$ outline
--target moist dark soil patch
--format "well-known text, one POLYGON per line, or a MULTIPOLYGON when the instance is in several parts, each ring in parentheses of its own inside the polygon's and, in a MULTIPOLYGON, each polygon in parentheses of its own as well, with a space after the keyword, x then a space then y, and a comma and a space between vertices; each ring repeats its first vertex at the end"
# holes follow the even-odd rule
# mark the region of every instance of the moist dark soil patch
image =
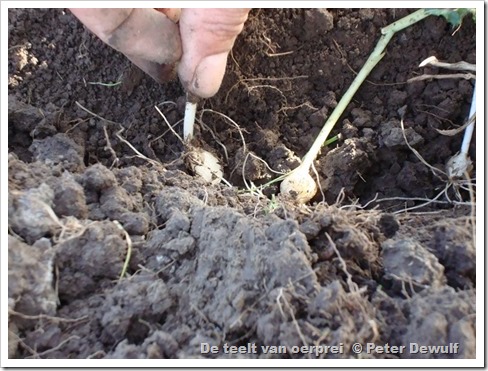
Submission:
MULTIPOLYGON (((444 73, 436 68, 419 69, 417 65, 431 54, 444 61, 475 63, 475 24, 468 18, 456 34, 443 19, 432 17, 394 36, 386 54, 353 99, 332 133, 340 138, 321 152, 316 165, 324 195, 318 194, 308 206, 298 206, 281 199, 274 187, 264 191, 269 198, 245 190, 244 180, 259 186, 275 177, 262 162, 245 156, 241 133, 247 149, 277 171, 290 171, 307 151, 324 122, 373 49, 383 27, 410 12, 402 9, 254 9, 228 60, 227 73, 219 93, 200 106, 230 116, 239 126, 240 130, 217 114, 206 110, 196 131, 200 143, 220 157, 225 166, 225 176, 234 186, 210 185, 188 173, 183 163, 183 148, 153 106, 158 105, 172 126, 183 118, 184 94, 177 80, 161 87, 87 31, 67 10, 18 9, 9 11, 9 357, 20 358, 186 358, 193 357, 310 358, 309 354, 289 352, 298 345, 342 345, 344 352, 318 355, 327 358, 359 357, 350 350, 353 343, 441 345, 459 342, 459 351, 448 354, 361 354, 373 358, 475 358, 475 292, 476 288, 473 196, 468 191, 452 186, 429 205, 403 212, 439 195, 448 183, 433 174, 406 145, 401 129, 398 110, 406 105, 405 137, 429 164, 442 169, 460 147, 461 135, 445 136, 436 131, 461 125, 468 114, 474 82, 454 79, 405 82, 421 73, 444 73), (257 352, 243 355, 201 353, 201 342, 216 346, 257 344, 257 352), (286 346, 287 354, 265 354, 260 346, 286 346), (125 277, 120 279, 129 246, 132 250, 125 277)), ((470 150, 476 179, 475 143, 470 150)))

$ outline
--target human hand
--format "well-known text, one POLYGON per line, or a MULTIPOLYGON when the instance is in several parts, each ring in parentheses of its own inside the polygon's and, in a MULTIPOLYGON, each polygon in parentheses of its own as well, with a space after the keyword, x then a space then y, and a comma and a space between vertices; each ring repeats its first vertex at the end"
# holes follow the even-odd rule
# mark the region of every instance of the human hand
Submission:
POLYGON ((163 9, 71 9, 73 14, 103 41, 115 49, 123 53, 133 62, 159 82, 166 81, 175 63, 179 61, 178 72, 181 82, 187 91, 199 97, 206 98, 213 96, 219 90, 225 71, 227 57, 237 36, 241 32, 250 9, 181 9, 163 9), (179 26, 175 23, 179 18, 179 26))
POLYGON ((177 71, 182 83, 187 90, 200 97, 206 98, 215 95, 220 87, 225 72, 227 57, 238 35, 242 30, 250 9, 183 9, 180 18, 180 32, 182 40, 183 55, 177 71))

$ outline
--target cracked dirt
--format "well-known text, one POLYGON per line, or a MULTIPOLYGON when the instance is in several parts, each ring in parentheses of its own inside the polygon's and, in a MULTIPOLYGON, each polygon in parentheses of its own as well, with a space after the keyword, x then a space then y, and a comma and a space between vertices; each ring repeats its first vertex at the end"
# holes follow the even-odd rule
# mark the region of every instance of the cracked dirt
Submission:
MULTIPOLYGON (((452 187, 442 194, 447 180, 436 177, 406 145, 399 123, 398 109, 406 105, 405 136, 428 163, 442 169, 460 147, 461 136, 443 136, 436 130, 463 124, 469 110, 474 81, 450 79, 406 83, 409 78, 425 73, 443 73, 437 69, 419 69, 418 63, 432 54, 448 62, 475 62, 474 23, 468 18, 456 34, 443 19, 432 17, 394 36, 385 56, 356 95, 332 133, 340 138, 324 149, 315 164, 323 190, 306 206, 296 206, 280 198, 277 187, 268 187, 261 196, 246 191, 242 177, 259 186, 276 176, 258 160, 243 164, 243 144, 238 130, 219 115, 206 110, 196 131, 200 142, 223 160, 225 176, 234 186, 209 185, 187 172, 182 156, 183 148, 154 108, 157 104, 173 125, 183 118, 184 93, 176 80, 162 87, 136 69, 126 59, 91 35, 69 12, 61 9, 10 9, 9 14, 8 186, 9 240, 9 356, 13 358, 193 358, 197 357, 308 358, 310 354, 201 354, 200 343, 267 346, 342 345, 344 353, 319 355, 328 358, 386 357, 401 358, 475 358, 476 283, 475 216, 473 195, 463 188, 457 195, 452 187), (414 342, 424 345, 461 344, 457 354, 353 354, 350 346, 356 342, 400 346, 414 342), (135 151, 117 137, 117 133, 151 161, 138 157, 135 151), (120 278, 130 246, 131 252, 125 276, 120 278)), ((229 58, 227 74, 220 92, 201 106, 230 116, 241 128, 248 149, 276 171, 290 171, 307 151, 324 122, 372 50, 382 27, 410 12, 403 9, 254 9, 229 58)), ((471 178, 476 179, 475 142, 469 152, 475 165, 471 178)))

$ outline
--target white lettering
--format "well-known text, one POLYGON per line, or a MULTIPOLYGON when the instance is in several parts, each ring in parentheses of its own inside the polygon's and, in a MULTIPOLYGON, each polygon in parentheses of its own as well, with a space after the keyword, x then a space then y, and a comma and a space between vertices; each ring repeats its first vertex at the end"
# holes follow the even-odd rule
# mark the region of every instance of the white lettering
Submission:
POLYGON ((282 345, 280 346, 261 346, 262 352, 266 354, 286 354, 286 347, 282 345))
POLYGON ((204 354, 210 353, 214 354, 218 353, 219 349, 218 346, 210 346, 210 344, 208 343, 201 343, 201 353, 204 354))
POLYGON ((383 345, 377 345, 374 343, 367 343, 366 346, 366 353, 370 354, 374 353, 379 354, 401 354, 405 351, 406 347, 407 346, 392 346, 387 343, 383 345))

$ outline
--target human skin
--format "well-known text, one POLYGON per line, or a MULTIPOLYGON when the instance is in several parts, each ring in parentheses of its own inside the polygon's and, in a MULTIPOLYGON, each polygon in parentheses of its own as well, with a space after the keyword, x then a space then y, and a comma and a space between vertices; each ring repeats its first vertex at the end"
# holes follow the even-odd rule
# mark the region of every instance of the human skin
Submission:
POLYGON ((163 8, 157 9, 71 9, 72 13, 89 29, 103 41, 115 49, 125 54, 128 58, 160 83, 166 81, 175 64, 178 63, 178 74, 183 85, 188 92, 198 97, 207 98, 216 94, 220 87, 225 71, 227 58, 237 36, 242 30, 250 9, 175 9, 163 8))

